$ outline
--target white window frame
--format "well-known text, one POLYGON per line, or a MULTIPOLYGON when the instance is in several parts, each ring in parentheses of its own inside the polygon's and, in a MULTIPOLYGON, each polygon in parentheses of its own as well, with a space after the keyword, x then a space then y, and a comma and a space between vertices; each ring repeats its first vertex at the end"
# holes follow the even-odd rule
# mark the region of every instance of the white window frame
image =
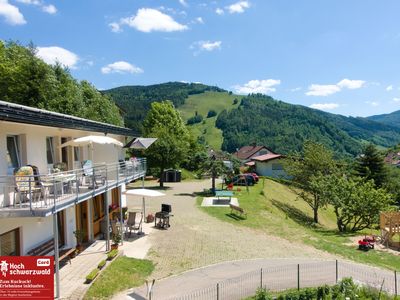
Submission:
POLYGON ((13 175, 15 169, 20 168, 21 166, 20 149, 19 140, 19 136, 17 135, 7 135, 6 139, 7 155, 8 156, 7 161, 8 167, 7 165, 8 171, 8 175, 13 175), (12 161, 11 156, 9 152, 8 145, 8 139, 12 137, 15 151, 15 155, 17 159, 17 166, 11 165, 10 166, 10 162, 12 165, 12 161))

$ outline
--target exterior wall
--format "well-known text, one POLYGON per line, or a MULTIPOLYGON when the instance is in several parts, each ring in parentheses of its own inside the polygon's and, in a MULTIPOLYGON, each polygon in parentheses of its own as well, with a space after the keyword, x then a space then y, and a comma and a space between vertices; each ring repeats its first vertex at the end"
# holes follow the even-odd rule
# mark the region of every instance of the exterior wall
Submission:
MULTIPOLYGON (((54 137, 54 162, 61 162, 61 148, 57 147, 61 144, 61 137, 72 139, 79 137, 90 135, 103 135, 102 133, 98 133, 86 131, 48 127, 8 122, 0 122, 0 176, 7 175, 7 158, 6 160, 7 146, 6 137, 9 135, 15 135, 19 136, 21 165, 29 164, 36 165, 39 169, 41 175, 47 174, 48 170, 46 150, 46 137, 54 137)), ((17 228, 20 228, 20 249, 21 255, 26 255, 28 251, 53 237, 53 216, 43 218, 32 217, 16 218, 0 218, 0 234, 4 233, 17 228)), ((87 147, 81 147, 81 156, 80 161, 91 158, 94 164, 107 163, 117 163, 119 159, 124 159, 124 149, 111 145, 94 145, 93 152, 87 147)), ((67 248, 76 246, 76 239, 73 233, 76 228, 76 222, 75 205, 64 210, 65 245, 67 248)), ((73 151, 69 146, 68 155, 70 162, 69 166, 72 170, 74 166, 73 151)), ((109 134, 109 136, 125 143, 125 137, 118 135, 109 134)), ((0 187, 0 203, 4 198, 4 187, 0 187)), ((108 203, 106 207, 111 203, 111 191, 107 191, 108 199, 108 203)), ((92 200, 87 201, 91 204, 92 200)), ((87 206, 91 209, 91 205, 87 206)))
POLYGON ((287 175, 284 170, 273 170, 272 168, 272 164, 281 164, 281 162, 279 159, 275 159, 270 161, 264 162, 256 161, 255 164, 255 169, 257 174, 261 176, 267 176, 277 178, 283 177, 287 177, 287 175))
POLYGON ((26 255, 27 251, 33 248, 50 239, 53 235, 53 218, 52 216, 43 218, 32 217, 34 218, 14 218, 0 219, 0 235, 11 230, 18 228, 20 229, 20 239, 21 255, 26 255))

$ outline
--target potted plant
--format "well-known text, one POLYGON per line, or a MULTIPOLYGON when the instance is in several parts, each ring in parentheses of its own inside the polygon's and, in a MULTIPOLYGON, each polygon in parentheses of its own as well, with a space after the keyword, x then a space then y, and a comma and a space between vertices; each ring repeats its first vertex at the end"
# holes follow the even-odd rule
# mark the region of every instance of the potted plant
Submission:
POLYGON ((112 251, 114 249, 118 249, 118 246, 121 241, 121 236, 118 232, 117 234, 112 234, 112 242, 111 247, 112 251))
POLYGON ((154 215, 152 214, 148 214, 146 218, 146 222, 149 223, 154 221, 154 215))
POLYGON ((85 231, 80 229, 78 229, 73 232, 75 236, 77 241, 77 244, 76 249, 79 251, 77 252, 82 252, 83 250, 83 240, 85 235, 85 231))

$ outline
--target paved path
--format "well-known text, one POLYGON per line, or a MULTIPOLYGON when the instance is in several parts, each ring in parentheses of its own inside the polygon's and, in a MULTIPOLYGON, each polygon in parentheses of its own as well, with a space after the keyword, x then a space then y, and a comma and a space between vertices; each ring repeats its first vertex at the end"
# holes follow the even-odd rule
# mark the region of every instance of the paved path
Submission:
MULTIPOLYGON (((169 299, 185 299, 196 300, 205 299, 209 300, 216 299, 217 283, 219 283, 219 299, 236 300, 253 295, 262 281, 262 285, 272 290, 282 290, 290 288, 297 288, 298 280, 297 274, 299 265, 300 287, 307 287, 316 286, 324 284, 334 284, 336 280, 336 261, 311 259, 293 258, 289 259, 261 259, 234 261, 221 263, 206 267, 193 270, 158 281, 154 286, 152 300, 169 299), (261 278, 261 268, 264 270, 261 278)), ((338 261, 338 279, 352 276, 354 280, 374 286, 378 288, 384 283, 384 290, 394 293, 394 273, 389 271, 350 262, 338 261)), ((146 299, 146 288, 142 287, 115 298, 120 300, 131 299, 146 299)))

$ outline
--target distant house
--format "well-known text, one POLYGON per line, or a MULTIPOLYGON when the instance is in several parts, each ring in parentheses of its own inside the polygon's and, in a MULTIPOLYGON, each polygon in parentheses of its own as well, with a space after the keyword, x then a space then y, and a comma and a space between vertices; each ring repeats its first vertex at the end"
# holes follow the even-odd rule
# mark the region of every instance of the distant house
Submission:
POLYGON ((254 162, 254 169, 257 174, 261 176, 267 176, 277 178, 288 177, 284 170, 281 160, 283 157, 282 155, 273 153, 269 153, 263 155, 257 156, 252 158, 251 162, 248 162, 247 165, 254 162))
POLYGON ((249 162, 250 162, 252 158, 263 155, 268 154, 275 154, 272 150, 264 146, 250 145, 252 146, 244 146, 232 155, 234 156, 244 163, 249 162))
POLYGON ((393 166, 400 167, 400 152, 389 152, 385 158, 384 157, 384 162, 393 166))

